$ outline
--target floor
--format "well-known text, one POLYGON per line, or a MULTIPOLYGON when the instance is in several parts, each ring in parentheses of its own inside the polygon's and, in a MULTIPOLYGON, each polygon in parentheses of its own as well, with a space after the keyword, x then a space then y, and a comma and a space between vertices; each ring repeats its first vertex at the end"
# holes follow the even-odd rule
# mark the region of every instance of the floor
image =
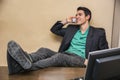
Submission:
POLYGON ((0 67, 0 80, 69 80, 77 77, 84 76, 85 72, 85 68, 76 68, 62 67, 53 67, 39 70, 35 71, 32 71, 28 73, 19 74, 13 75, 8 75, 8 72, 7 67, 0 67))

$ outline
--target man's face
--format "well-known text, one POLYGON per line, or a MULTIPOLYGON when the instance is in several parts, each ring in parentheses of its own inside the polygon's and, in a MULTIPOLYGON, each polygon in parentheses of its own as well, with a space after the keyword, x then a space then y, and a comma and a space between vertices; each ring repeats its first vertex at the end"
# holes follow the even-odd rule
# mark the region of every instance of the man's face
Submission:
POLYGON ((77 23, 77 24, 81 25, 86 23, 87 22, 88 22, 90 16, 88 15, 89 16, 85 16, 85 14, 83 10, 78 10, 76 15, 77 23))

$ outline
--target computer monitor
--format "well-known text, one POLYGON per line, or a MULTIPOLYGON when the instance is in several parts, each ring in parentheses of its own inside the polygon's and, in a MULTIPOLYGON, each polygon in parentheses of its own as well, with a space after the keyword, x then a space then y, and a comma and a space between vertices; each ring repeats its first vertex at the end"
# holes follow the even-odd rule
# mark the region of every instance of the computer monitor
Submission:
POLYGON ((86 69, 86 73, 84 78, 86 79, 84 80, 120 80, 120 48, 110 48, 112 49, 107 49, 103 50, 95 51, 89 53, 88 62, 87 68, 86 69))

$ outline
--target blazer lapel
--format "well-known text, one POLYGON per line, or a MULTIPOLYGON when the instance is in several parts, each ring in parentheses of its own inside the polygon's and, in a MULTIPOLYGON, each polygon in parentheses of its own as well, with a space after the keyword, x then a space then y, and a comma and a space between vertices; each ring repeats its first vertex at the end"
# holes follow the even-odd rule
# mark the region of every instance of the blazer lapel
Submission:
MULTIPOLYGON (((90 26, 88 34, 86 41, 86 53, 89 52, 90 49, 92 45, 92 40, 93 32, 93 28, 90 26)), ((86 56, 88 56, 87 54, 86 56)))
POLYGON ((75 34, 79 28, 80 27, 74 26, 76 27, 72 27, 74 28, 69 31, 69 35, 67 35, 67 42, 66 40, 67 44, 70 43, 75 34))

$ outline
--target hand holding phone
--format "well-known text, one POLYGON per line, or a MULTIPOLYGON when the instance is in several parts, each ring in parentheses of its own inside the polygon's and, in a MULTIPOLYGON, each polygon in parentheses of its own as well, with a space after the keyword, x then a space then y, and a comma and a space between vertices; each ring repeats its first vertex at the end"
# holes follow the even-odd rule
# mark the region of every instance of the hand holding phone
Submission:
POLYGON ((76 23, 77 21, 76 17, 72 17, 74 16, 66 18, 66 20, 62 20, 61 23, 65 25, 65 24, 70 23, 76 23))
POLYGON ((74 16, 72 19, 72 23, 76 23, 76 18, 74 16))

